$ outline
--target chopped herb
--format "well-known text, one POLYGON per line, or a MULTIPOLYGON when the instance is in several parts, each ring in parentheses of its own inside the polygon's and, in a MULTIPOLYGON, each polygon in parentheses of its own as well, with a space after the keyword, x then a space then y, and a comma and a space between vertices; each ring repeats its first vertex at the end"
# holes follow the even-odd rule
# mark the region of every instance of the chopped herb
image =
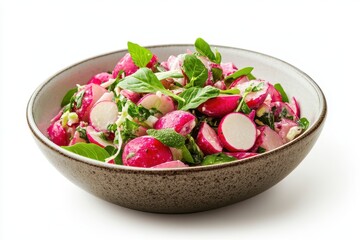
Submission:
POLYGON ((238 159, 234 158, 236 157, 229 156, 223 153, 216 153, 218 154, 207 155, 203 160, 201 163, 201 165, 210 165, 223 163, 230 162, 238 159))
POLYGON ((256 152, 258 153, 262 153, 266 152, 266 149, 261 147, 258 147, 257 151, 256 152))
POLYGON ((75 97, 76 107, 77 109, 81 108, 82 104, 82 101, 84 96, 85 90, 82 90, 82 91, 76 94, 75 97))
POLYGON ((297 123, 298 123, 301 128, 305 130, 309 127, 310 123, 307 118, 303 117, 299 119, 297 123))

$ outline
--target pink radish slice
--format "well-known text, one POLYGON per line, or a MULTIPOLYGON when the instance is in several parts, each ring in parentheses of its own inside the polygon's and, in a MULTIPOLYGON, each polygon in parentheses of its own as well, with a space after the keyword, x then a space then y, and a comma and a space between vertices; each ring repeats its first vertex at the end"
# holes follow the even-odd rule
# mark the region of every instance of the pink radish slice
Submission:
POLYGON ((271 98, 271 102, 282 101, 282 97, 281 95, 275 88, 272 84, 268 83, 268 93, 269 93, 271 98))
POLYGON ((300 107, 298 102, 295 97, 292 97, 292 98, 290 103, 286 103, 293 111, 295 115, 299 118, 300 118, 300 107))
POLYGON ((175 130, 178 133, 184 136, 190 133, 195 126, 196 124, 195 120, 195 116, 188 112, 180 110, 176 110, 168 113, 162 117, 154 124, 154 128, 156 129, 160 129, 171 128, 175 130))
POLYGON ((136 103, 140 100, 141 96, 140 94, 129 90, 124 89, 120 91, 120 94, 126 98, 134 103, 136 103))
POLYGON ((200 105, 197 109, 202 113, 208 116, 213 117, 219 118, 224 116, 229 113, 234 111, 238 105, 238 100, 239 102, 240 96, 238 95, 220 95, 220 96, 207 100, 206 102, 200 105))
POLYGON ((220 140, 225 148, 230 151, 245 151, 250 149, 254 144, 256 140, 256 127, 253 121, 247 116, 241 113, 234 112, 236 113, 231 113, 225 116, 221 121, 218 129, 218 133, 220 140))
POLYGON ((118 110, 117 105, 115 102, 109 101, 104 101, 97 103, 92 109, 90 113, 90 124, 98 131, 107 131, 107 128, 109 124, 113 124, 117 120, 118 114, 118 110))
POLYGON ((241 159, 247 158, 257 155, 257 153, 249 152, 225 152, 223 153, 229 156, 235 157, 235 158, 240 160, 241 159))
POLYGON ((221 63, 221 69, 222 67, 224 77, 228 77, 227 76, 232 74, 233 73, 238 70, 236 66, 233 63, 229 62, 231 63, 221 63))
POLYGON ((146 108, 146 109, 150 109, 154 108, 161 112, 163 115, 174 110, 175 108, 173 100, 169 97, 165 95, 161 94, 157 94, 149 93, 151 94, 147 94, 138 101, 137 105, 140 105, 146 108))
POLYGON ((283 145, 283 141, 281 137, 273 130, 269 127, 265 125, 265 126, 258 127, 260 128, 258 129, 262 132, 261 133, 258 137, 257 142, 258 145, 263 148, 267 151, 269 151, 279 147, 283 145))
POLYGON ((48 135, 51 141, 58 145, 59 146, 67 146, 69 141, 68 136, 68 135, 65 128, 62 126, 61 121, 62 120, 58 120, 50 125, 47 130, 48 135))
POLYGON ((221 152, 223 148, 221 143, 214 129, 212 129, 206 122, 202 122, 204 123, 201 123, 199 132, 197 136, 196 142, 199 147, 203 152, 206 156, 207 155, 213 154, 221 152))
POLYGON ((108 91, 104 88, 98 85, 94 84, 90 84, 85 86, 84 90, 81 91, 77 93, 77 95, 84 91, 84 95, 83 95, 80 108, 76 108, 76 102, 74 109, 80 119, 81 120, 86 122, 90 119, 89 118, 90 111, 93 106, 100 98, 103 94, 107 92, 108 91))
POLYGON ((125 145, 122 156, 123 164, 126 166, 131 166, 144 167, 148 168, 163 163, 168 162, 173 160, 172 154, 169 148, 165 145, 156 139, 150 136, 143 136, 134 139, 130 141, 125 145))
POLYGON ((247 76, 242 76, 236 79, 230 84, 229 89, 236 87, 240 84, 242 84, 248 82, 249 82, 249 80, 247 76))
POLYGON ((86 140, 82 138, 81 138, 79 133, 77 130, 74 134, 73 138, 72 139, 69 144, 69 146, 73 145, 77 143, 84 142, 85 144, 86 140))
POLYGON ((101 137, 103 133, 101 132, 96 131, 92 126, 88 126, 87 128, 86 126, 86 133, 89 141, 92 143, 99 145, 101 147, 105 147, 109 145, 111 146, 115 146, 114 144, 106 140, 105 140, 101 137))
POLYGON ((150 168, 176 168, 189 167, 189 166, 178 160, 173 160, 175 161, 171 161, 163 163, 162 164, 156 165, 150 168))
POLYGON ((112 92, 107 92, 103 94, 100 98, 95 104, 99 103, 97 102, 106 101, 112 101, 114 97, 114 93, 112 92))
POLYGON ((226 90, 226 86, 223 80, 221 81, 219 81, 215 82, 213 86, 221 90, 226 90))
POLYGON ((259 91, 253 92, 251 92, 246 96, 245 101, 249 107, 249 108, 253 109, 259 107, 265 100, 268 94, 268 83, 265 82, 261 80, 253 80, 243 83, 237 85, 237 89, 238 87, 242 95, 244 95, 246 89, 251 86, 257 86, 261 83, 265 83, 264 84, 263 88, 259 91))
POLYGON ((279 135, 282 139, 284 143, 288 142, 287 135, 292 127, 295 127, 299 125, 295 122, 288 119, 283 118, 280 122, 275 123, 275 130, 279 135))
POLYGON ((112 76, 112 75, 106 72, 101 72, 103 73, 99 73, 94 76, 89 80, 87 84, 91 84, 91 83, 99 85, 103 83, 108 81, 112 76))

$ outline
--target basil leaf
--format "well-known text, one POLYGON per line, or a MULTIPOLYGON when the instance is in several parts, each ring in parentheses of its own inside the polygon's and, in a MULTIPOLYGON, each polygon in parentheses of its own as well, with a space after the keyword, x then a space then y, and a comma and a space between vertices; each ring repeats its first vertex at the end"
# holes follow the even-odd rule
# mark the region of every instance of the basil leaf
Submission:
POLYGON ((180 72, 182 71, 178 71, 174 70, 175 71, 171 71, 159 72, 155 73, 155 74, 159 81, 162 80, 170 78, 182 78, 184 77, 182 73, 180 72))
POLYGON ((274 83, 274 87, 281 95, 283 103, 284 102, 289 102, 289 101, 288 97, 280 83, 276 83, 275 85, 274 83))
MULTIPOLYGON (((253 69, 253 67, 245 67, 245 68, 238 70, 235 72, 226 77, 225 80, 236 79, 242 76, 249 76, 251 73, 253 69)), ((251 75, 252 77, 254 76, 252 75, 251 75)))
POLYGON ((61 107, 63 107, 70 103, 71 99, 78 90, 77 86, 76 88, 71 89, 67 92, 63 98, 61 103, 61 107))
POLYGON ((178 95, 184 99, 185 99, 185 102, 179 102, 178 107, 179 110, 185 110, 194 109, 198 107, 198 106, 206 101, 211 98, 217 97, 220 93, 220 90, 214 87, 208 86, 207 86, 203 88, 195 87, 189 88, 178 95))
POLYGON ((167 129, 154 130, 156 129, 148 129, 147 132, 148 135, 152 136, 164 144, 170 147, 176 148, 180 148, 185 145, 185 137, 184 137, 176 132, 174 129, 170 128, 165 128, 167 129))
POLYGON ((164 88, 164 87, 153 72, 150 69, 146 68, 141 68, 138 70, 133 74, 124 78, 123 80, 119 82, 117 86, 121 87, 120 88, 142 93, 154 93, 158 91, 168 96, 172 97, 179 102, 183 102, 185 100, 168 90, 164 88))
POLYGON ((223 153, 216 153, 218 154, 207 155, 201 163, 201 165, 205 166, 206 165, 210 165, 223 163, 230 162, 238 159, 234 158, 236 157, 229 156, 223 153))
POLYGON ((203 87, 208 77, 208 70, 201 61, 202 60, 198 59, 195 55, 186 55, 183 64, 183 68, 185 73, 189 80, 189 83, 185 86, 187 87, 191 87, 196 86, 203 87))
POLYGON ((213 78, 214 81, 221 80, 222 78, 222 76, 223 70, 219 68, 212 68, 211 70, 213 78))
POLYGON ((299 119, 297 123, 298 123, 301 128, 305 130, 309 127, 310 123, 307 118, 303 117, 299 119))
POLYGON ((91 143, 77 143, 77 144, 70 146, 63 146, 61 147, 69 151, 85 157, 91 158, 97 160, 104 162, 106 158, 110 157, 109 153, 106 150, 99 146, 95 144, 91 143))
POLYGON ((216 56, 212 51, 210 46, 204 39, 200 38, 197 38, 195 42, 195 47, 197 52, 201 55, 206 57, 211 61, 220 64, 221 60, 221 56, 219 52, 216 51, 216 56))
POLYGON ((139 67, 139 68, 146 67, 147 65, 150 61, 153 56, 153 55, 150 50, 147 49, 137 44, 130 42, 128 42, 128 50, 135 65, 139 67))

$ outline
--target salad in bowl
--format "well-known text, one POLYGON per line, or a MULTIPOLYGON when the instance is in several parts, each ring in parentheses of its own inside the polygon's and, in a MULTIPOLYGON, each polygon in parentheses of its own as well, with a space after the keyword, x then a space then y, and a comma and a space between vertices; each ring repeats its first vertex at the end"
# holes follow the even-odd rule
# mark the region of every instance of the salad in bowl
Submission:
POLYGON ((288 97, 280 83, 273 83, 255 76, 251 66, 239 69, 232 62, 223 62, 220 52, 210 46, 205 40, 198 38, 195 42, 195 52, 188 51, 176 56, 172 55, 161 61, 149 50, 135 43, 128 42, 128 51, 109 72, 101 72, 95 75, 84 85, 76 85, 67 92, 60 104, 61 110, 51 121, 47 129, 48 136, 51 141, 67 150, 98 161, 128 166, 148 168, 180 168, 221 163, 244 159, 275 149, 299 136, 309 125, 309 121, 301 115, 299 103, 295 97, 288 97))

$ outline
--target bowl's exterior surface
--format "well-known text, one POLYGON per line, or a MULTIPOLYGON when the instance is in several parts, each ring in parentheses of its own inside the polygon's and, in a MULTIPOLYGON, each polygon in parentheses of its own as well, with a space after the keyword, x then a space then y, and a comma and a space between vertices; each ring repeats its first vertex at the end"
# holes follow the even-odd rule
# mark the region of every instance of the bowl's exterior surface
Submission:
MULTIPOLYGON (((225 206, 249 198, 266 190, 288 175, 307 155, 316 141, 322 129, 326 114, 326 103, 320 88, 315 91, 320 102, 315 104, 318 109, 305 111, 310 114, 314 113, 312 126, 301 136, 294 141, 273 151, 246 160, 211 166, 177 169, 160 169, 156 170, 118 166, 114 166, 72 155, 49 141, 44 134, 44 125, 49 119, 50 115, 41 121, 42 112, 48 103, 42 103, 47 96, 53 94, 44 92, 44 87, 40 87, 34 94, 28 105, 28 123, 41 150, 52 164, 65 176, 74 183, 89 192, 103 199, 122 206, 143 211, 166 213, 182 213, 202 211, 225 206), (38 98, 42 95, 46 97, 38 98)), ((67 71, 79 67, 83 70, 85 61, 73 67, 61 72, 46 82, 44 85, 55 84, 61 80, 62 74, 66 75, 67 71)), ((109 54, 110 62, 114 62, 114 54, 109 54)), ((183 52, 184 46, 177 51, 183 52)), ((287 64, 279 60, 276 60, 283 64, 287 64)), ((246 50, 237 50, 243 53, 246 50)), ((226 49, 230 51, 236 51, 233 49, 226 49)), ((311 83, 316 87, 316 83, 311 83)), ((64 96, 61 92, 60 97, 64 96)))

